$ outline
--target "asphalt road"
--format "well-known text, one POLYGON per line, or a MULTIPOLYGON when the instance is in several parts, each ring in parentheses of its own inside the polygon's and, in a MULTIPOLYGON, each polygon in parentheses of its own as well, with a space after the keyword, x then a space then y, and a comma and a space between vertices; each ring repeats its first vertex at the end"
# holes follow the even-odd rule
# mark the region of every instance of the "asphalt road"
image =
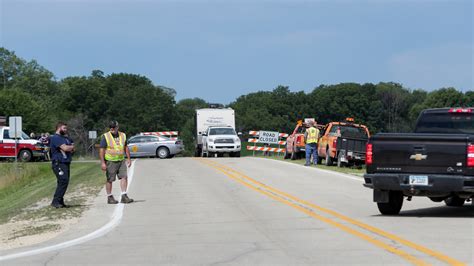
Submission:
POLYGON ((371 190, 364 188, 360 178, 273 160, 254 158, 220 158, 206 159, 176 158, 169 160, 140 160, 136 161, 134 178, 129 192, 138 202, 125 206, 123 217, 119 225, 102 237, 57 251, 0 262, 1 266, 26 264, 31 265, 100 264, 149 265, 167 264, 206 265, 351 265, 359 264, 384 265, 453 265, 459 263, 474 265, 474 205, 457 208, 447 207, 440 203, 435 203, 423 198, 415 198, 410 202, 405 201, 401 214, 395 217, 381 216, 372 200, 371 190))

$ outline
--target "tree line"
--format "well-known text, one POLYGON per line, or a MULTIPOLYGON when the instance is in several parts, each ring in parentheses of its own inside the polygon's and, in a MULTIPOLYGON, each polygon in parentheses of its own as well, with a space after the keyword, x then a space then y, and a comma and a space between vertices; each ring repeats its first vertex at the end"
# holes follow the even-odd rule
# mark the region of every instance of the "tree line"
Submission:
MULTIPOLYGON (((57 80, 53 73, 34 60, 27 61, 6 48, 0 48, 0 115, 8 116, 19 115, 23 117, 23 127, 25 132, 53 132, 56 121, 66 121, 69 125, 71 134, 80 148, 80 152, 84 153, 88 147, 88 130, 95 130, 105 133, 109 120, 114 119, 119 121, 122 129, 130 136, 140 132, 153 131, 178 130, 186 146, 186 155, 191 155, 194 148, 194 110, 209 106, 204 99, 196 98, 184 99, 176 102, 176 90, 155 84, 148 78, 141 75, 126 73, 115 73, 106 75, 100 70, 92 70, 90 76, 72 76, 57 80)), ((275 130, 288 133, 292 131, 297 120, 307 117, 314 117, 321 124, 352 117, 358 122, 367 125, 372 133, 381 132, 409 132, 413 127, 419 112, 424 108, 455 106, 474 106, 474 92, 470 90, 464 93, 454 88, 443 88, 430 92, 420 89, 411 90, 394 81, 375 84, 344 83, 331 85, 319 85, 308 93, 303 91, 293 92, 286 86, 279 86, 271 91, 260 91, 240 96, 228 106, 236 110, 237 130, 244 132, 251 130, 275 130)))

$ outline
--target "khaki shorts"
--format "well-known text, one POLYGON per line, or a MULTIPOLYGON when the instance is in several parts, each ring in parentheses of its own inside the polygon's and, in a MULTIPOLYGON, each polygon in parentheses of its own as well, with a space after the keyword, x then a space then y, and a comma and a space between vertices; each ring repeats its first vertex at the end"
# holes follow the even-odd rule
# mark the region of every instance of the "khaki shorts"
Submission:
POLYGON ((119 179, 126 178, 127 178, 127 169, 125 160, 123 161, 116 161, 118 162, 110 161, 106 161, 107 168, 106 169, 106 177, 108 182, 112 182, 116 180, 117 175, 119 179))

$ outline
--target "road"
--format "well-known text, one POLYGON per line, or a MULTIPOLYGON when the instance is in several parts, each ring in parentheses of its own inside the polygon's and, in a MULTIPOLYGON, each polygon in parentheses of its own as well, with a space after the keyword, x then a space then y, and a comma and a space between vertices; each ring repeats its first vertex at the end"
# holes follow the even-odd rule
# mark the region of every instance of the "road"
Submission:
POLYGON ((169 160, 141 159, 136 162, 133 182, 128 193, 139 202, 125 206, 123 217, 119 225, 105 235, 81 244, 56 251, 0 262, 1 266, 12 265, 120 264, 128 265, 159 264, 214 265, 350 265, 358 264, 387 265, 453 265, 459 263, 474 265, 474 204, 460 208, 453 208, 421 198, 415 198, 410 202, 406 201, 400 215, 395 217, 381 216, 372 200, 371 190, 362 187, 362 178, 302 166, 286 162, 257 158, 176 158, 169 160))

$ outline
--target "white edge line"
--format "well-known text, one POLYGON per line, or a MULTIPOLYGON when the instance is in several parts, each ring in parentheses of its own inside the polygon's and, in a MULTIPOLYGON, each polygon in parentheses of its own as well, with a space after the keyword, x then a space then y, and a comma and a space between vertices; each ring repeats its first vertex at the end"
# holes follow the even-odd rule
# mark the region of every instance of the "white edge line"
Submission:
POLYGON ((321 169, 313 167, 307 167, 300 165, 292 163, 279 160, 270 159, 257 157, 246 157, 248 158, 252 158, 264 160, 269 160, 277 162, 296 166, 297 167, 302 167, 305 169, 309 169, 324 172, 336 175, 343 177, 361 182, 364 182, 363 176, 359 178, 352 175, 340 173, 338 172, 329 170, 321 169))
MULTIPOLYGON (((0 261, 4 261, 13 259, 35 255, 62 249, 84 243, 91 240, 98 238, 106 234, 119 225, 123 216, 124 204, 120 202, 115 208, 113 213, 109 222, 100 228, 88 234, 81 237, 64 242, 53 245, 31 250, 0 256, 0 261)), ((133 180, 135 164, 136 160, 133 160, 132 164, 130 168, 130 173, 128 179, 128 186, 129 188, 133 180)))

